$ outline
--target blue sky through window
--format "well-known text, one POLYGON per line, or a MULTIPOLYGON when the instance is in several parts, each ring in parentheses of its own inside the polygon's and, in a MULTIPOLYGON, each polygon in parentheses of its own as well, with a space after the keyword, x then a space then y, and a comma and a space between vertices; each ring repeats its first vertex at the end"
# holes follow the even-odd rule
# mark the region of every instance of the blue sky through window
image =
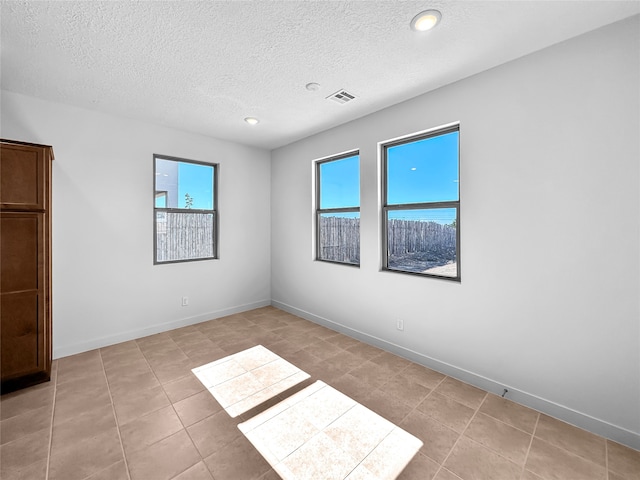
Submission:
POLYGON ((458 184, 459 180, 458 161, 458 131, 392 147, 387 149, 387 205, 449 201, 455 201, 459 200, 458 184))
POLYGON ((360 160, 359 155, 355 155, 349 157, 337 160, 325 162, 320 164, 320 209, 355 207, 359 207, 360 203, 360 160))
POLYGON ((212 192, 214 170, 212 166, 181 162, 180 161, 178 169, 178 208, 186 208, 186 196, 187 192, 193 200, 192 209, 213 209, 213 190, 212 192))

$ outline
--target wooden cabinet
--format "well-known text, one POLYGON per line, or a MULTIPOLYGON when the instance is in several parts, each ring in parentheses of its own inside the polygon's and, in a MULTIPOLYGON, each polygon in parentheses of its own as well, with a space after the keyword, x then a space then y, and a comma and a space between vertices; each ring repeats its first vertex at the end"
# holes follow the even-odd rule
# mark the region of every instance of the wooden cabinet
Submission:
POLYGON ((0 140, 0 371, 1 383, 0 390, 3 394, 21 388, 50 380, 52 351, 51 336, 51 165, 53 158, 52 147, 5 140, 0 140))

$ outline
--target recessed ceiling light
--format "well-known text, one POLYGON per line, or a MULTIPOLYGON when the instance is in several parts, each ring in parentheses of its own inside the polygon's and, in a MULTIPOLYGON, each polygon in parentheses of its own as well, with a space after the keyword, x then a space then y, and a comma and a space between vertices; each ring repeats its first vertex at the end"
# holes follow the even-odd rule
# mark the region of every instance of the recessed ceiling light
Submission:
POLYGON ((247 117, 243 119, 245 120, 244 121, 250 125, 255 125, 259 123, 259 119, 258 119, 254 117, 247 117))
POLYGON ((427 10, 422 12, 421 12, 413 18, 410 24, 412 30, 416 31, 421 32, 427 31, 433 28, 440 22, 441 18, 441 13, 436 10, 427 10))
POLYGON ((312 82, 307 84, 306 84, 305 88, 309 91, 317 91, 320 89, 320 85, 318 83, 312 82))

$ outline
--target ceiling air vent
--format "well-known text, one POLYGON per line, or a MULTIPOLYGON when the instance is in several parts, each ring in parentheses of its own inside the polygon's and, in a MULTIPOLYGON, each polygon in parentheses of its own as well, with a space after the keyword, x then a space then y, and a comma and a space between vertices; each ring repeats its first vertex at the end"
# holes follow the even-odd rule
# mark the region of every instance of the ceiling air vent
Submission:
POLYGON ((344 104, 356 98, 355 95, 354 95, 350 93, 345 90, 340 90, 325 98, 334 101, 340 104, 344 104))

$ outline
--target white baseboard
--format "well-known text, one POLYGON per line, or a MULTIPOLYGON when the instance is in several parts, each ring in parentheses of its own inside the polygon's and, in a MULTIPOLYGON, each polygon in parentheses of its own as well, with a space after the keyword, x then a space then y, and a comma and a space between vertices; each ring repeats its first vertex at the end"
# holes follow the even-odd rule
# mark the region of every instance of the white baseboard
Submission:
POLYGON ((200 323, 233 314, 271 305, 271 300, 264 300, 248 304, 231 307, 199 315, 160 324, 153 325, 143 328, 98 338, 70 345, 54 347, 53 352, 53 358, 56 359, 112 345, 179 328, 200 323))
POLYGON ((516 389, 475 373, 438 360, 433 358, 341 324, 279 301, 272 300, 271 305, 305 319, 393 353, 447 375, 492 393, 502 395, 506 387, 508 391, 505 398, 604 437, 640 451, 640 434, 612 424, 540 397, 536 395, 516 389))

